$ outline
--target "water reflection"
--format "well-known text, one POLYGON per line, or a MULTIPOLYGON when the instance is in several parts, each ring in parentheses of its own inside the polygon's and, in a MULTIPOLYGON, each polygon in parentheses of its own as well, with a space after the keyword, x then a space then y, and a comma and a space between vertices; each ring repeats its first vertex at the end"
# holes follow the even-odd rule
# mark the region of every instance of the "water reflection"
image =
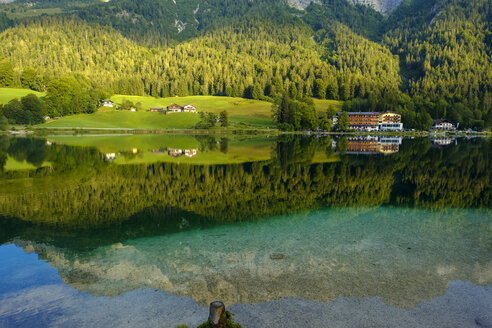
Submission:
MULTIPOLYGON (((64 284, 95 296, 120 296, 115 299, 132 299, 121 294, 134 291, 144 300, 150 295, 140 288, 149 288, 189 297, 202 305, 219 298, 228 304, 269 302, 286 298, 303 298, 287 302, 287 306, 307 300, 326 303, 345 297, 360 299, 379 297, 390 306, 407 309, 444 295, 452 281, 469 281, 478 286, 492 285, 492 175, 491 142, 487 139, 457 140, 403 139, 396 137, 328 137, 324 138, 288 136, 267 140, 237 140, 214 136, 175 138, 170 136, 116 137, 99 136, 91 138, 68 137, 62 140, 0 137, 0 244, 14 244, 54 266, 64 284)), ((8 316, 25 299, 5 302, 8 316)))
POLYGON ((383 154, 387 155, 399 152, 399 148, 402 143, 402 137, 396 136, 355 136, 351 137, 342 137, 332 143, 332 149, 333 149, 345 154, 356 155, 360 154, 365 155, 383 154))
MULTIPOLYGON (((461 207, 491 207, 491 142, 487 140, 464 141, 444 148, 432 147, 428 139, 403 140, 398 152, 389 156, 358 156, 343 155, 341 143, 348 142, 347 138, 338 138, 335 147, 340 149, 340 154, 336 156, 331 138, 290 137, 277 139, 271 150, 270 160, 226 165, 198 165, 182 163, 163 163, 116 165, 111 162, 112 153, 103 154, 93 147, 74 147, 56 144, 49 146, 42 139, 9 139, 0 158, 12 157, 19 161, 27 161, 40 168, 33 170, 3 171, 0 182, 0 215, 14 217, 28 221, 84 228, 122 222, 132 217, 152 215, 165 220, 167 211, 176 209, 205 217, 214 222, 230 222, 290 213, 309 208, 361 206, 398 206, 430 208, 461 207), (335 159, 328 163, 311 163, 321 155, 326 159, 335 159)), ((186 157, 186 149, 180 148, 181 157, 186 157)), ((378 146, 386 139, 378 138, 378 146)), ((217 140, 208 144, 217 145, 217 140)))

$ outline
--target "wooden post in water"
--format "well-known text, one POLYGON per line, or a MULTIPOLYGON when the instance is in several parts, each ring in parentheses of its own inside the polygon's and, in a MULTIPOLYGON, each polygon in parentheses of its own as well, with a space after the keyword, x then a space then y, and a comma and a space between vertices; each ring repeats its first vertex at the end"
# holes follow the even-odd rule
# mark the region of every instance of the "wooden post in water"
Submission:
POLYGON ((209 318, 212 322, 214 328, 225 328, 225 323, 223 320, 225 312, 225 304, 219 301, 215 301, 211 303, 210 304, 210 311, 209 318))

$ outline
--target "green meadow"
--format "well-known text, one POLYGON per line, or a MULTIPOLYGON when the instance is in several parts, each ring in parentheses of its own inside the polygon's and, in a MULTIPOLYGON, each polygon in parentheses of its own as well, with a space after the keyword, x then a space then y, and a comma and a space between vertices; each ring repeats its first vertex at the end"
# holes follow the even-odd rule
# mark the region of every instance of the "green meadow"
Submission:
POLYGON ((29 89, 7 88, 0 88, 0 104, 5 104, 9 102, 11 100, 17 98, 21 98, 29 94, 34 94, 38 96, 39 97, 44 97, 46 93, 38 92, 29 89))
MULTIPOLYGON (((192 129, 199 121, 199 115, 194 113, 180 113, 166 114, 147 111, 152 107, 160 107, 164 108, 174 103, 182 106, 188 104, 196 106, 198 112, 213 112, 218 115, 221 111, 227 111, 231 128, 276 128, 272 116, 272 103, 263 101, 240 98, 211 96, 200 96, 157 98, 146 96, 115 95, 111 98, 115 103, 115 108, 100 108, 95 114, 80 114, 68 116, 47 122, 37 126, 42 128, 71 129, 138 129, 159 130, 182 129, 192 129), (135 112, 123 110, 116 110, 125 98, 135 103, 141 103, 142 110, 135 112)), ((5 104, 15 98, 21 98, 32 93, 40 97, 44 97, 45 93, 32 91, 28 89, 0 88, 0 104, 5 104)), ((319 113, 323 113, 330 109, 341 110, 342 102, 338 101, 313 99, 319 113)))
POLYGON ((111 98, 115 103, 114 109, 102 108, 94 114, 81 114, 64 117, 38 126, 45 128, 82 128, 105 129, 150 129, 154 130, 167 129, 191 129, 200 121, 199 115, 195 113, 178 113, 166 114, 158 112, 149 112, 150 107, 161 107, 165 108, 172 103, 176 103, 180 105, 194 104, 199 112, 213 112, 218 114, 225 109, 228 113, 230 125, 238 127, 275 127, 271 114, 271 103, 261 101, 236 98, 209 96, 200 96, 164 98, 157 98, 142 96, 130 96, 118 95, 111 98), (121 103, 123 99, 142 104, 142 110, 135 112, 124 110, 115 110, 121 103))
POLYGON ((147 110, 151 107, 161 107, 165 108, 174 103, 183 106, 187 104, 191 104, 196 106, 198 112, 213 112, 217 114, 224 110, 228 112, 230 123, 243 123, 248 125, 263 126, 269 126, 273 125, 272 116, 272 104, 268 102, 241 98, 210 96, 197 96, 181 97, 157 98, 146 96, 133 96, 117 95, 111 98, 119 106, 124 98, 135 103, 140 102, 144 110, 147 110))
POLYGON ((320 99, 313 99, 316 109, 319 113, 324 113, 328 110, 335 109, 337 112, 342 110, 343 102, 343 101, 334 100, 320 99))

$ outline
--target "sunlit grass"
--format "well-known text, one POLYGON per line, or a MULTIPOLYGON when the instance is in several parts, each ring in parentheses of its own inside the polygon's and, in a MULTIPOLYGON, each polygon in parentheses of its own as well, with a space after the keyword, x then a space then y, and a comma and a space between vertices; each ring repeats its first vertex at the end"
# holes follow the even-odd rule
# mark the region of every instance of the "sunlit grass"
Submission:
POLYGON ((29 94, 34 94, 38 96, 38 97, 42 97, 45 96, 45 93, 39 92, 34 91, 29 89, 7 88, 0 88, 0 104, 5 104, 9 102, 11 100, 17 98, 21 98, 29 94))

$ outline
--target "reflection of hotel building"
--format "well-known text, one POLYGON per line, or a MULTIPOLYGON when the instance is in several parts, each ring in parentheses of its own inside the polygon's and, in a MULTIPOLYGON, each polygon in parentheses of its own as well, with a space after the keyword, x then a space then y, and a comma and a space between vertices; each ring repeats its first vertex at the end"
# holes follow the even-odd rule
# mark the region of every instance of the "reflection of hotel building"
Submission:
POLYGON ((366 155, 375 154, 388 154, 397 153, 399 150, 399 146, 402 142, 402 137, 387 137, 357 136, 359 137, 348 138, 348 143, 347 147, 346 154, 362 154, 366 155))
MULTIPOLYGON (((361 131, 403 131, 403 123, 401 123, 401 115, 396 113, 386 112, 387 113, 371 112, 347 112, 349 124, 348 128, 352 130, 361 131)), ((340 111, 336 116, 332 118, 333 125, 336 125, 338 122, 338 117, 341 113, 340 111)))
POLYGON ((348 138, 348 144, 346 154, 378 154, 378 137, 363 136, 365 137, 348 138))
POLYGON ((386 154, 390 154, 399 152, 399 146, 402 142, 402 138, 400 137, 387 137, 383 136, 379 138, 379 146, 378 151, 381 153, 386 154))

